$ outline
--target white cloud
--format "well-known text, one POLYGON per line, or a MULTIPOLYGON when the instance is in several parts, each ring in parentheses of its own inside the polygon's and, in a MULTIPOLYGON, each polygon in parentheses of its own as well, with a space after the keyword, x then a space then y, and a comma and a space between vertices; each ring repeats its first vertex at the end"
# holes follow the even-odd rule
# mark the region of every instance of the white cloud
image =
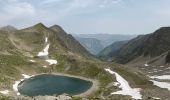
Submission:
POLYGON ((39 22, 42 22, 47 25, 58 24, 66 27, 67 31, 73 33, 94 33, 98 32, 119 33, 147 33, 152 31, 161 26, 169 25, 169 18, 170 14, 168 11, 170 8, 168 4, 170 3, 169 0, 163 0, 165 1, 159 0, 121 0, 0 0, 0 26, 9 24, 18 27, 25 27, 30 26, 39 22))
POLYGON ((99 6, 101 8, 109 7, 117 4, 123 2, 122 0, 102 0, 102 1, 99 6))
POLYGON ((20 27, 24 25, 25 26, 29 26, 27 25, 32 24, 38 22, 50 23, 61 20, 71 15, 77 14, 78 13, 96 11, 93 9, 97 9, 94 7, 105 7, 110 6, 113 4, 120 2, 122 0, 42 0, 44 1, 40 0, 35 1, 31 0, 0 0, 0 23, 1 23, 0 25, 5 25, 10 24, 15 25, 20 27))
POLYGON ((35 11, 34 7, 30 4, 26 2, 21 2, 17 0, 0 0, 1 7, 0 8, 1 13, 0 14, 0 23, 7 24, 13 24, 12 22, 19 21, 21 21, 17 23, 22 23, 23 20, 28 20, 35 15, 35 11))
POLYGON ((58 2, 62 0, 44 0, 39 4, 44 5, 45 5, 58 2))

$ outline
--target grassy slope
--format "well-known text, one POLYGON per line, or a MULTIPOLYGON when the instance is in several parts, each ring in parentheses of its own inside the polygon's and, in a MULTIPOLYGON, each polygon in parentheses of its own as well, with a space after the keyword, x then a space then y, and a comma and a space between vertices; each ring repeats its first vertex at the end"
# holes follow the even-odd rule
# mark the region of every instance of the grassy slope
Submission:
MULTIPOLYGON (((70 74, 75 75, 83 76, 85 77, 99 80, 100 84, 100 88, 95 92, 88 97, 86 98, 99 98, 103 96, 108 99, 112 98, 113 99, 127 99, 131 97, 125 96, 120 96, 118 95, 114 96, 110 96, 110 93, 114 91, 118 90, 118 88, 113 86, 110 86, 109 84, 116 81, 114 76, 109 74, 103 70, 106 67, 111 67, 117 72, 130 82, 130 85, 132 85, 132 87, 143 87, 147 88, 148 84, 150 84, 145 76, 141 74, 134 70, 112 63, 105 63, 97 60, 88 54, 82 51, 83 49, 79 43, 76 43, 76 47, 75 45, 72 45, 68 42, 72 41, 77 42, 74 40, 72 40, 72 37, 65 37, 69 38, 68 41, 63 38, 56 35, 54 35, 58 32, 53 33, 52 31, 47 30, 41 25, 37 25, 39 26, 34 26, 34 28, 25 29, 25 30, 18 31, 13 35, 15 35, 12 39, 19 41, 19 43, 28 44, 26 45, 33 49, 28 50, 20 48, 17 48, 21 45, 19 44, 12 45, 11 41, 8 41, 4 44, 10 45, 14 48, 12 49, 6 49, 9 50, 10 55, 0 53, 0 89, 7 89, 12 90, 12 85, 16 79, 17 80, 18 80, 22 78, 21 74, 26 74, 30 75, 35 74, 42 73, 61 72, 70 74), (26 56, 26 52, 34 56, 44 47, 44 39, 47 35, 51 44, 50 47, 49 56, 54 59, 57 59, 58 63, 57 65, 53 65, 48 67, 49 68, 42 68, 43 64, 41 63, 45 63, 44 60, 39 59, 30 57, 31 56, 26 56), (32 59, 36 60, 36 63, 33 63, 28 60, 32 59)), ((5 35, 7 38, 1 38, 0 39, 7 39, 9 37, 5 35)), ((5 46, 7 45, 1 46, 3 48, 7 47, 5 46)), ((4 40, 1 41, 2 44, 4 40)))
POLYGON ((120 49, 113 53, 111 53, 108 55, 116 61, 116 62, 120 63, 125 64, 136 59, 137 58, 141 56, 146 57, 155 57, 159 56, 164 53, 168 51, 169 51, 170 47, 169 45, 170 43, 170 27, 162 27, 151 34, 143 35, 141 35, 131 40, 120 48, 120 49))

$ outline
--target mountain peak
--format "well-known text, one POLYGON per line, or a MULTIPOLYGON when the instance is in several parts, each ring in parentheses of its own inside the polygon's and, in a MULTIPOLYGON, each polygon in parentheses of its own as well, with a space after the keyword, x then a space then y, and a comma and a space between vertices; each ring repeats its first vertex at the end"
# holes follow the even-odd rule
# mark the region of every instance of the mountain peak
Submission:
POLYGON ((48 30, 48 29, 45 25, 41 23, 38 23, 30 27, 23 29, 21 30, 27 32, 29 31, 32 32, 34 31, 38 32, 42 32, 46 30, 48 30))
MULTIPOLYGON (((132 61, 137 61, 139 57, 143 57, 144 58, 143 61, 148 59, 145 58, 149 57, 149 59, 153 59, 160 56, 170 50, 170 45, 169 47, 170 39, 169 41, 170 35, 170 27, 162 27, 160 28, 154 32, 150 34, 142 35, 139 36, 131 40, 127 43, 124 45, 119 49, 113 53, 111 54, 110 52, 108 55, 116 61, 123 64, 128 63, 132 61)), ((169 56, 168 57, 169 59, 169 56)))
POLYGON ((58 25, 54 25, 49 28, 56 31, 65 31, 58 25))
POLYGON ((32 27, 36 27, 41 28, 41 27, 46 28, 46 26, 42 23, 38 23, 32 27))
POLYGON ((38 23, 33 26, 29 28, 36 30, 40 30, 38 31, 49 29, 42 23, 38 23))
POLYGON ((16 31, 18 29, 10 25, 6 25, 8 26, 1 27, 0 30, 6 31, 9 32, 16 31))
POLYGON ((153 33, 166 33, 170 32, 170 27, 162 27, 160 28, 153 33))

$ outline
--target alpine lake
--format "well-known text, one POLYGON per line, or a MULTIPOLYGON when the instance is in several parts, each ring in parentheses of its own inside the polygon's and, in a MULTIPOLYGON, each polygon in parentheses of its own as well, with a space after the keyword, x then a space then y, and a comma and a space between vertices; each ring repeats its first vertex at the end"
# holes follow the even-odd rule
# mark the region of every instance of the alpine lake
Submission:
POLYGON ((82 93, 86 91, 91 87, 93 83, 89 81, 77 78, 65 76, 59 75, 45 74, 41 74, 43 75, 38 75, 25 80, 19 83, 18 88, 18 93, 19 91, 22 95, 31 96, 48 95, 60 95, 65 93, 71 95, 77 95, 82 93))

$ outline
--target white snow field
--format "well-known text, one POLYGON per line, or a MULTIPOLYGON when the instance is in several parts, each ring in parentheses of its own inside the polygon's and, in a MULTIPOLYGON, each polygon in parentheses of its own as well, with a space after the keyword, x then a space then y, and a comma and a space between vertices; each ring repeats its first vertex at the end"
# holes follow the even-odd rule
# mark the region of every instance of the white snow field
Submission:
MULTIPOLYGON (((38 56, 48 56, 48 51, 50 44, 47 44, 46 46, 42 51, 38 53, 38 56)), ((45 38, 45 43, 49 42, 48 41, 48 37, 45 38)))
MULTIPOLYGON (((44 56, 48 56, 49 52, 48 52, 50 44, 47 44, 45 48, 40 52, 39 51, 38 56, 41 56, 39 57, 44 56)), ((46 59, 45 61, 49 63, 49 65, 52 65, 57 64, 57 60, 51 59, 46 59)), ((48 37, 45 38, 45 43, 49 42, 48 41, 48 37)), ((45 68, 48 66, 43 66, 45 68)))
POLYGON ((140 94, 140 90, 142 89, 138 88, 132 88, 130 87, 128 82, 122 77, 117 73, 113 71, 110 69, 104 69, 111 74, 115 74, 116 78, 116 79, 120 85, 119 84, 119 88, 123 89, 121 90, 116 92, 112 92, 111 94, 115 94, 128 95, 132 97, 134 99, 142 99, 142 95, 140 94))
POLYGON ((157 79, 166 80, 170 80, 170 75, 163 75, 161 76, 150 76, 150 78, 157 79))
POLYGON ((146 67, 150 66, 146 63, 146 64, 143 65, 146 67))
POLYGON ((57 60, 49 59, 45 60, 49 63, 49 65, 57 64, 57 60))
POLYGON ((0 93, 5 95, 9 94, 9 91, 7 90, 2 90, 4 91, 0 91, 0 93))
POLYGON ((160 82, 153 80, 149 80, 152 81, 154 85, 159 86, 157 87, 168 89, 170 92, 170 83, 166 82, 160 82))
POLYGON ((29 61, 34 63, 35 62, 37 61, 33 60, 29 60, 29 61))
POLYGON ((49 52, 48 54, 48 51, 50 44, 46 45, 46 47, 42 50, 44 51, 39 52, 37 56, 41 56, 39 57, 44 56, 48 56, 49 52))
POLYGON ((48 37, 45 38, 45 43, 49 42, 48 41, 48 37))
POLYGON ((27 79, 31 77, 33 77, 25 74, 23 74, 21 75, 25 78, 18 80, 20 81, 15 81, 15 83, 13 85, 13 90, 18 93, 16 94, 19 95, 21 94, 18 92, 18 87, 19 83, 25 79, 27 79))
POLYGON ((45 65, 42 67, 47 68, 47 66, 45 65))

